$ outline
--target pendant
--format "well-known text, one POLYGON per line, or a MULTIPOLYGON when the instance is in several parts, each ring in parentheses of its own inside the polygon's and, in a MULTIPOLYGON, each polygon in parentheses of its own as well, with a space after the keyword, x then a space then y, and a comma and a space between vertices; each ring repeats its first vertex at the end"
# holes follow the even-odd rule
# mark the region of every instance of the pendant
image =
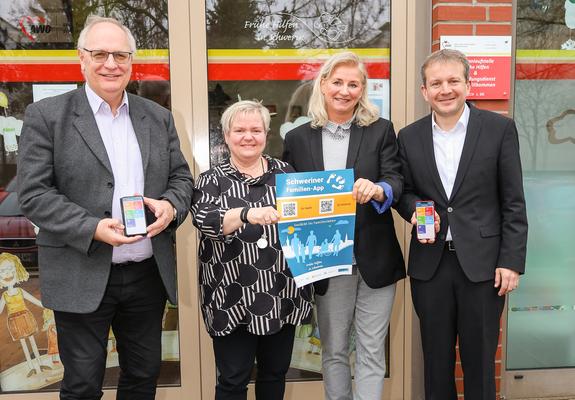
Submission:
POLYGON ((268 246, 268 242, 266 238, 266 234, 264 232, 261 237, 257 240, 256 244, 258 248, 263 249, 267 247, 268 246))

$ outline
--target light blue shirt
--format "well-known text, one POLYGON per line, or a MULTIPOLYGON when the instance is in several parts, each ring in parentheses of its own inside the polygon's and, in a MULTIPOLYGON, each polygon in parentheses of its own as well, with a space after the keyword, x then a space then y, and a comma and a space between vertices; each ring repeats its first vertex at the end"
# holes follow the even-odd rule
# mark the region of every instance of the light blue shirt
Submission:
MULTIPOLYGON (((131 196, 135 194, 144 194, 144 175, 140 149, 129 114, 128 94, 124 92, 123 100, 114 116, 110 106, 89 87, 86 82, 85 88, 88 100, 93 113, 111 165, 114 179, 114 185, 112 209, 112 217, 122 222, 120 198, 126 196, 131 196)), ((151 257, 153 252, 150 238, 145 238, 135 243, 113 247, 112 263, 121 263, 131 261, 141 261, 151 257)))

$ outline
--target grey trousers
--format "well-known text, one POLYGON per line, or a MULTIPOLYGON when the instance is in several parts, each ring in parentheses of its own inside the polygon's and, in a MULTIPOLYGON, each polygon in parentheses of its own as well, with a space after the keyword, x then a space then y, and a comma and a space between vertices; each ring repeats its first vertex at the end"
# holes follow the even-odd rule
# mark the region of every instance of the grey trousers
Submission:
POLYGON ((369 289, 354 266, 355 274, 331 278, 327 292, 324 296, 316 295, 315 299, 318 313, 318 322, 322 346, 322 362, 325 396, 325 400, 381 400, 385 373, 385 343, 395 292, 395 284, 377 289, 369 289), (352 384, 349 353, 350 330, 355 326, 356 359, 355 364, 355 389, 352 396, 352 384))

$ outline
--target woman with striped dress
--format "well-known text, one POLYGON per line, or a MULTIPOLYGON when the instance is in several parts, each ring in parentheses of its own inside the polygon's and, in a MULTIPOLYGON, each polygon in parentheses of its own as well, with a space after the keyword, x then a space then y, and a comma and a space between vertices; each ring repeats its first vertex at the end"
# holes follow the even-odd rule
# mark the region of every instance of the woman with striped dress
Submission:
POLYGON ((245 399, 252 368, 257 360, 256 398, 262 400, 283 399, 286 375, 290 363, 296 325, 310 318, 312 293, 311 287, 297 288, 282 253, 277 228, 279 215, 275 208, 275 175, 294 171, 288 164, 263 154, 270 122, 269 111, 256 101, 241 101, 230 106, 223 114, 221 120, 225 141, 230 151, 229 159, 200 175, 195 189, 191 211, 194 223, 200 232, 199 260, 200 266, 199 277, 201 307, 206 327, 212 338, 216 364, 219 373, 216 388, 216 399, 245 399))

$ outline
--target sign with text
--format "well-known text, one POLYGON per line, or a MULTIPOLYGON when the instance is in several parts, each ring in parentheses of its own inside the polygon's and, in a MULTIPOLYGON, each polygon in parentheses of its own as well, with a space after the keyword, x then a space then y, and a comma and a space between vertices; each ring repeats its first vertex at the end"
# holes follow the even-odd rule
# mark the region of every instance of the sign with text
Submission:
POLYGON ((352 274, 352 269, 356 203, 352 196, 352 190, 354 182, 354 174, 352 169, 283 174, 276 176, 277 208, 280 214, 279 229, 281 246, 286 260, 298 287, 323 279, 339 275, 352 274))
POLYGON ((467 56, 470 66, 470 78, 471 88, 468 99, 472 100, 483 99, 510 99, 511 69, 511 52, 512 36, 441 36, 440 41, 441 49, 450 49, 459 50, 467 56))

